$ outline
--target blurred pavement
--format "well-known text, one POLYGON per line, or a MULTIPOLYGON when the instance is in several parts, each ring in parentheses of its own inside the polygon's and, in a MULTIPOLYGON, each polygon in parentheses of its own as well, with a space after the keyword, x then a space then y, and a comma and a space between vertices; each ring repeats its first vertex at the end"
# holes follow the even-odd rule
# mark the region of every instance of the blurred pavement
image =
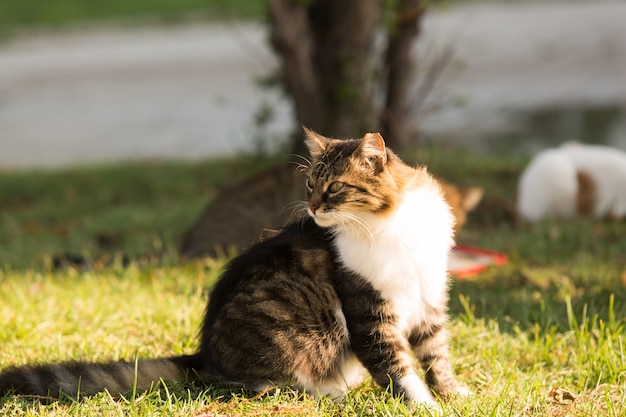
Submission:
MULTIPOLYGON (((289 131, 292 122, 288 102, 275 90, 260 89, 256 80, 271 73, 277 65, 266 40, 266 30, 261 24, 238 23, 234 24, 198 24, 182 27, 147 27, 104 29, 26 36, 0 43, 0 168, 50 167, 125 159, 168 158, 196 158, 225 155, 252 148, 251 138, 277 138, 289 131), (261 107, 271 107, 276 115, 264 131, 254 127, 254 113, 261 107)), ((626 1, 604 1, 505 3, 456 6, 429 14, 417 49, 427 64, 445 44, 453 44, 455 61, 446 69, 416 121, 425 134, 479 136, 485 132, 505 128, 510 121, 501 111, 577 103, 596 105, 614 105, 623 110, 624 124, 614 135, 626 135, 626 1), (463 106, 451 106, 455 101, 463 106)))

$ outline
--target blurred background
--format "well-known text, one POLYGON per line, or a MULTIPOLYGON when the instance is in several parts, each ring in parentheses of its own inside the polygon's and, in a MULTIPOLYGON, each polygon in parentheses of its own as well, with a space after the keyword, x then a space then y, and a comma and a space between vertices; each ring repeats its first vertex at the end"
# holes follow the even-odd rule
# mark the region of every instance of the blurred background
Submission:
MULTIPOLYGON (((0 0, 0 169, 57 167, 133 159, 174 158, 195 159, 228 156, 244 152, 273 152, 282 148, 297 124, 291 100, 274 80, 282 58, 273 52, 269 41, 272 23, 266 1, 182 0, 145 0, 96 2, 85 0, 0 0)), ((411 46, 416 97, 409 112, 408 127, 415 141, 453 144, 483 151, 531 152, 569 140, 603 143, 626 149, 626 3, 622 1, 453 1, 433 3, 419 20, 421 29, 411 46)))

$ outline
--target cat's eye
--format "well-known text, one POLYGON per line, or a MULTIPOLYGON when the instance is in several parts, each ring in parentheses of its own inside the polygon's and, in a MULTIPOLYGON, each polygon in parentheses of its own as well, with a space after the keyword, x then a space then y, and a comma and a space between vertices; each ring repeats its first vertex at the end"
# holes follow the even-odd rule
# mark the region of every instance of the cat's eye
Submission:
POLYGON ((344 185, 342 182, 334 181, 336 182, 332 182, 328 188, 329 191, 333 193, 335 193, 342 189, 344 185))
POLYGON ((314 182, 311 177, 308 177, 306 183, 306 187, 310 190, 312 190, 314 186, 314 182))

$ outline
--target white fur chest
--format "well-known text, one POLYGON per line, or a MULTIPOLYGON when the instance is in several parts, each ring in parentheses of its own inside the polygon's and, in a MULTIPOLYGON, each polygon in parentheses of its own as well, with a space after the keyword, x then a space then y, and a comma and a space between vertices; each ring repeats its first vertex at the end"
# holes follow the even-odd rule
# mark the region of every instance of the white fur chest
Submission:
POLYGON ((345 226, 338 230, 336 243, 341 259, 345 266, 367 279, 386 301, 390 302, 395 313, 399 319, 400 329, 405 332, 410 330, 413 326, 428 320, 428 309, 433 308, 441 308, 447 299, 447 258, 453 242, 452 235, 453 220, 449 207, 437 190, 420 188, 407 193, 397 208, 390 214, 382 218, 372 215, 361 216, 371 233, 365 233, 364 227, 356 228, 345 226))

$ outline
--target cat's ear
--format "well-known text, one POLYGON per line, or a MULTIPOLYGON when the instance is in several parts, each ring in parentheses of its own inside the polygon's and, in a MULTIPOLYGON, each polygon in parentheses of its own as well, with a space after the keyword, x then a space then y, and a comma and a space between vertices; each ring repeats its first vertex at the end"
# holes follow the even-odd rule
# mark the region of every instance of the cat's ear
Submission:
POLYGON ((305 143, 307 147, 312 158, 316 159, 317 158, 324 153, 330 141, 329 139, 305 127, 303 127, 306 136, 305 143))
POLYGON ((463 208, 467 211, 471 211, 475 209, 481 201, 484 194, 484 191, 482 187, 471 187, 466 189, 462 190, 462 204, 463 208))
POLYGON ((357 150, 356 154, 372 168, 376 165, 380 165, 381 167, 387 162, 387 156, 385 143, 380 133, 367 133, 363 138, 357 150))

